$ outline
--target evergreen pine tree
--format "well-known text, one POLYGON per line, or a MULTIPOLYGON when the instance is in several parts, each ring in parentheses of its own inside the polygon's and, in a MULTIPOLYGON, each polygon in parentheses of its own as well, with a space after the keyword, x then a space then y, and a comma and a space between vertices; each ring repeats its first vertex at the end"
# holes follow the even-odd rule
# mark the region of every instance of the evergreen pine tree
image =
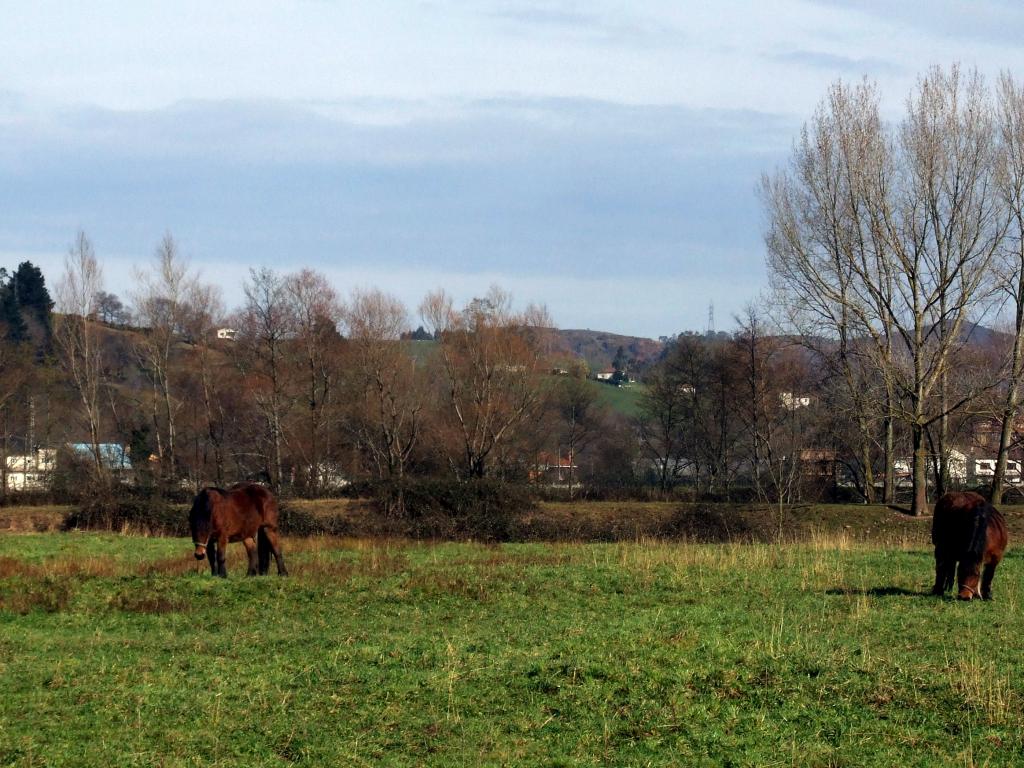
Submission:
POLYGON ((20 263, 12 279, 18 306, 28 312, 31 317, 35 318, 43 329, 48 345, 52 330, 52 320, 51 315, 54 304, 46 287, 45 280, 41 270, 28 261, 20 263))

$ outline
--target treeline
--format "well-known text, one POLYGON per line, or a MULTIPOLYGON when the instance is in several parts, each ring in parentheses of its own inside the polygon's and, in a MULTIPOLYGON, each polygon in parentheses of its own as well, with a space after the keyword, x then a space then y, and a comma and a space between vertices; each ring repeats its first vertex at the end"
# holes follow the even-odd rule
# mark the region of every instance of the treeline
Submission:
MULTIPOLYGON (((181 255, 173 237, 165 236, 126 302, 104 290, 101 263, 84 233, 77 238, 51 300, 41 273, 27 262, 17 270, 34 287, 17 312, 31 333, 10 333, 19 323, 1 319, 0 412, 4 457, 27 454, 32 446, 79 446, 63 452, 52 475, 54 490, 72 495, 130 477, 139 488, 167 495, 186 495, 202 485, 256 478, 291 496, 373 493, 387 511, 423 508, 423 488, 440 489, 435 481, 488 481, 487 492, 466 497, 497 499, 494 482, 527 485, 558 497, 669 494, 714 499, 791 501, 830 498, 877 500, 888 461, 880 440, 863 453, 860 403, 880 385, 866 380, 855 401, 845 378, 835 376, 837 340, 780 334, 763 309, 750 304, 733 333, 679 335, 668 339, 661 359, 641 376, 634 414, 610 408, 606 395, 613 387, 593 381, 582 358, 567 357, 543 308, 515 309, 509 295, 497 288, 459 307, 442 291, 428 294, 414 314, 398 300, 377 289, 341 296, 323 275, 307 269, 289 273, 253 269, 244 281, 244 302, 231 312, 224 307, 217 287, 204 283, 181 255), (124 456, 110 445, 127 446, 132 472, 124 472, 124 456)), ((986 345, 972 344, 971 381, 1000 381, 1003 336, 991 334, 986 345)), ((971 399, 950 420, 954 437, 991 412, 992 397, 971 399)), ((909 455, 909 430, 896 424, 894 456, 909 455)), ((951 374, 948 391, 962 393, 967 385, 951 374)), ((441 496, 462 499, 463 492, 451 489, 441 496)), ((13 289, 8 275, 0 292, 13 289)))
POLYGON ((70 250, 37 334, 25 339, 12 330, 37 309, 33 301, 20 307, 13 320, 0 318, 6 331, 0 375, 3 457, 32 456, 34 447, 64 447, 52 479, 60 491, 112 485, 129 476, 137 486, 175 494, 202 486, 256 478, 287 494, 318 496, 363 483, 387 485, 386 504, 402 508, 405 488, 414 477, 562 485, 575 494, 581 484, 629 486, 637 481, 636 453, 628 420, 602 404, 600 386, 587 379, 585 363, 567 359, 553 341, 551 321, 542 307, 515 308, 509 295, 497 287, 459 307, 442 290, 428 294, 413 315, 400 301, 380 290, 354 291, 342 297, 322 274, 306 269, 288 273, 256 268, 245 278, 243 305, 228 311, 217 287, 203 282, 168 234, 157 247, 152 261, 134 276, 134 290, 124 301, 105 290, 102 265, 87 235, 80 233, 70 250), (127 446, 131 472, 119 447, 127 446))

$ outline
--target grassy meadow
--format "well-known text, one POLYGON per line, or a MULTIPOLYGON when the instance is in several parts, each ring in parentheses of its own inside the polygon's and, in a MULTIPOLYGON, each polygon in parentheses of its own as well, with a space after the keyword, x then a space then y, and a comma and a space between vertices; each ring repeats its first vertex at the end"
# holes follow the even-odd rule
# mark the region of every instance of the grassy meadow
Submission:
POLYGON ((88 533, 29 533, 0 535, 0 766, 560 765, 861 766, 1007 765, 1024 761, 1023 568, 1012 550, 995 580, 996 602, 967 604, 924 596, 931 579, 931 555, 920 541, 882 547, 836 535, 788 545, 607 544, 435 545, 318 538, 285 542, 291 578, 243 578, 241 549, 232 545, 228 581, 214 579, 190 558, 189 541, 88 533))

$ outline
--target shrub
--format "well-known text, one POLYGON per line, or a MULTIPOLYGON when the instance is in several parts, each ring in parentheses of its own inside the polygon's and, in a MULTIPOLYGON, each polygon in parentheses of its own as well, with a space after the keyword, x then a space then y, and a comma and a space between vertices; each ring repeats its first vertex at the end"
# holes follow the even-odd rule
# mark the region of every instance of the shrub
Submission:
POLYGON ((382 483, 376 486, 374 497, 380 509, 395 530, 389 532, 420 538, 459 539, 469 538, 487 541, 507 541, 513 537, 518 517, 536 508, 536 503, 530 491, 524 487, 490 480, 417 479, 394 483, 382 483))
POLYGON ((128 530, 152 535, 189 536, 188 517, 179 506, 174 506, 154 498, 150 499, 107 500, 99 499, 91 501, 74 509, 66 515, 62 526, 65 531, 74 529, 116 531, 128 530))
POLYGON ((352 534, 350 525, 348 521, 337 515, 319 517, 285 502, 279 502, 279 530, 282 535, 300 537, 322 535, 343 536, 352 534))
POLYGON ((672 539, 684 539, 712 543, 735 542, 770 542, 778 540, 781 531, 791 534, 799 528, 790 509, 784 510, 781 521, 774 507, 760 505, 742 509, 729 505, 697 504, 678 508, 660 527, 656 536, 672 539))

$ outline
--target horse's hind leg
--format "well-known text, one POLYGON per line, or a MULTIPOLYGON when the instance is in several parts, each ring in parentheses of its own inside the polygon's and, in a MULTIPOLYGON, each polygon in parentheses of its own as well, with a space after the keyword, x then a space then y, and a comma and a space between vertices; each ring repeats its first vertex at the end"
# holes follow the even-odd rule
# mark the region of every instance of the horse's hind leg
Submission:
POLYGON ((264 527, 260 527, 257 533, 258 555, 258 571, 259 575, 266 575, 269 570, 271 551, 270 544, 264 527))
POLYGON ((280 545, 280 539, 277 531, 269 528, 264 528, 263 530, 268 540, 272 552, 276 562, 278 575, 288 575, 284 561, 280 545))
POLYGON ((247 576, 255 576, 257 573, 257 545, 253 538, 244 538, 243 543, 246 549, 248 557, 248 565, 247 576))

